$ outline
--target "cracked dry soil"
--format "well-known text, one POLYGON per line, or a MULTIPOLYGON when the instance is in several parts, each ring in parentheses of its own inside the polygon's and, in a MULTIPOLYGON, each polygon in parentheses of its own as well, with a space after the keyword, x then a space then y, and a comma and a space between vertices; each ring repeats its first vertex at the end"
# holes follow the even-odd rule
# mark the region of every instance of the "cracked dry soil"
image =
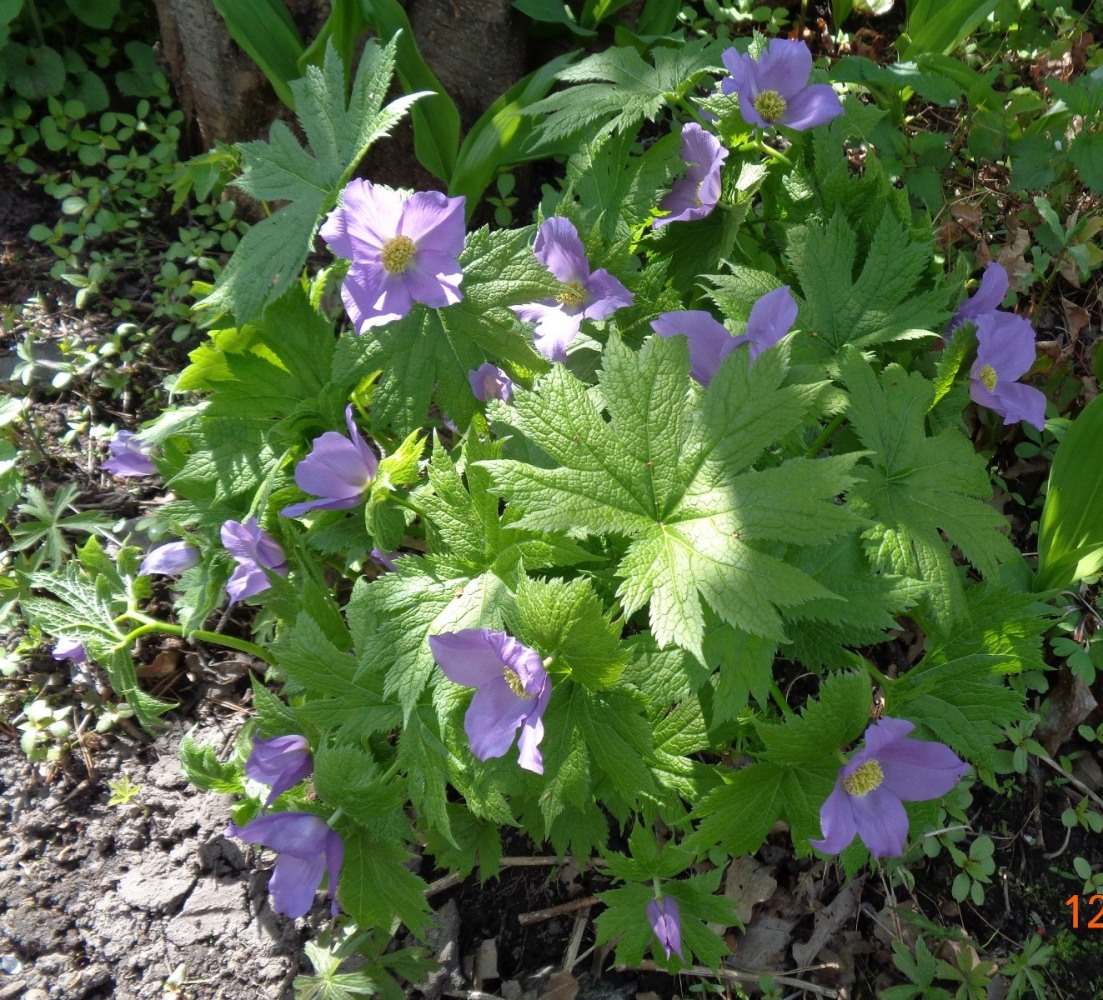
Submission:
MULTIPOLYGON (((125 774, 140 790, 127 805, 108 806, 111 792, 105 780, 80 780, 83 771, 59 772, 49 780, 37 776, 14 740, 0 737, 0 958, 0 1000, 255 1000, 283 1000, 289 996, 306 930, 273 912, 266 896, 270 865, 258 864, 247 846, 224 836, 231 798, 198 791, 180 773, 178 749, 183 730, 174 730, 150 745, 117 740, 95 760, 98 772, 109 777, 125 774), (176 988, 169 976, 182 965, 185 985, 176 988)), ((228 746, 237 723, 221 724, 228 746)))

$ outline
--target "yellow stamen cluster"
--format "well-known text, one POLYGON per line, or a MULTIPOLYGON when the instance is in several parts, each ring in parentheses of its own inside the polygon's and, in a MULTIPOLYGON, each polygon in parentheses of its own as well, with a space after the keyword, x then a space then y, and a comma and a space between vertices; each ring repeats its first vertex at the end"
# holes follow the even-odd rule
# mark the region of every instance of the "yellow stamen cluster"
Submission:
POLYGON ((586 290, 578 280, 572 280, 561 284, 561 289, 559 293, 556 297, 556 301, 564 305, 571 307, 581 306, 586 302, 587 296, 586 290))
POLYGON ((849 776, 843 779, 842 784, 847 793, 856 797, 863 797, 877 788, 883 783, 884 777, 883 771, 877 760, 869 760, 861 765, 849 776))
POLYGON ((416 244, 410 237, 402 235, 395 235, 384 243, 380 253, 380 258, 384 268, 389 274, 400 274, 406 271, 417 250, 416 244))
POLYGON ((529 699, 534 697, 524 689, 521 677, 509 667, 505 666, 503 670, 503 676, 511 691, 517 696, 524 699, 529 699))
POLYGON ((753 103, 756 110, 763 120, 769 123, 777 121, 784 115, 787 109, 787 103, 780 93, 774 90, 767 90, 760 93, 753 103))
POLYGON ((998 383, 998 374, 992 366, 985 365, 980 369, 979 378, 989 392, 994 391, 998 383))

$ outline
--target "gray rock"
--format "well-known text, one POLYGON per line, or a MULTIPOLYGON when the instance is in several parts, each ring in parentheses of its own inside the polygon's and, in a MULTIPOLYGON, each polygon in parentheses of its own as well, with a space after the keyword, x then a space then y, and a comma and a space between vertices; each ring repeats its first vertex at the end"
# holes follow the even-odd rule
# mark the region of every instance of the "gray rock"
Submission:
POLYGON ((235 882, 221 882, 209 878, 200 880, 186 901, 181 912, 166 925, 165 936, 171 942, 181 947, 197 944, 210 938, 235 936, 248 926, 249 919, 244 896, 244 886, 235 882))
POLYGON ((143 866, 132 869, 119 879, 118 890, 119 896, 129 905, 149 913, 169 915, 176 912, 196 884, 198 878, 189 871, 174 867, 166 856, 147 855, 149 860, 143 866))

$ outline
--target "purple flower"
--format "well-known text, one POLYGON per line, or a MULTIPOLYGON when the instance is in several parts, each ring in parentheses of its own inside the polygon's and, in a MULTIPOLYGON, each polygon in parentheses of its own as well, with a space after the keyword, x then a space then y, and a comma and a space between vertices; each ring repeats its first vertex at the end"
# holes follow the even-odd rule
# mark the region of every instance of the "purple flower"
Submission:
POLYGON ((135 477, 155 474, 157 470, 150 456, 152 445, 140 439, 130 431, 123 430, 118 432, 108 445, 112 457, 102 463, 103 469, 118 477, 135 477))
POLYGON ((80 641, 72 638, 62 636, 58 638, 51 655, 55 660, 60 661, 67 659, 71 660, 74 664, 83 664, 87 658, 85 649, 80 641))
POLYGON ((738 93, 742 117, 751 125, 762 127, 781 125, 801 131, 827 122, 844 113, 841 103, 831 86, 824 84, 807 84, 812 68, 812 55, 803 41, 774 38, 769 41, 767 50, 758 61, 731 48, 724 52, 721 58, 732 77, 721 82, 723 94, 738 93))
POLYGON ((177 575, 197 564, 199 560, 199 552, 195 546, 185 541, 178 541, 165 544, 151 550, 142 561, 139 570, 139 575, 150 575, 154 574, 177 575))
POLYGON ((468 371, 468 379, 474 396, 479 400, 485 402, 490 398, 495 398, 509 403, 513 395, 513 382, 504 371, 491 363, 486 362, 477 369, 468 371))
POLYGON ((634 297, 622 283, 603 269, 591 273, 589 263, 575 226, 565 217, 556 216, 546 220, 540 227, 534 245, 535 256, 561 282, 560 293, 553 299, 510 307, 523 321, 536 323, 534 334, 536 349, 551 361, 566 361, 566 349, 579 333, 583 319, 603 320, 620 308, 632 305, 634 297))
POLYGON ((343 302, 357 333, 406 317, 416 302, 440 309, 463 299, 459 287, 463 275, 457 259, 464 246, 464 197, 449 198, 438 192, 417 192, 404 199, 398 192, 355 178, 344 189, 340 206, 331 212, 318 232, 336 254, 352 261, 342 287, 343 302))
POLYGON ((354 421, 351 403, 345 413, 349 437, 330 431, 313 440, 311 453, 298 463, 295 472, 295 483, 305 492, 321 498, 290 505, 281 511, 282 516, 295 517, 314 509, 330 510, 350 508, 359 503, 364 493, 376 476, 378 461, 373 451, 361 435, 354 421))
POLYGON ((306 915, 313 905, 315 893, 327 868, 329 875, 329 895, 333 917, 338 913, 336 887, 343 858, 343 844, 340 836, 319 817, 305 813, 281 812, 255 818, 242 828, 230 822, 226 833, 250 843, 261 844, 279 853, 269 885, 275 911, 293 919, 306 915))
POLYGON ((674 183, 672 189, 659 203, 659 208, 672 214, 655 220, 653 225, 656 229, 675 221, 689 221, 703 218, 710 214, 718 203, 721 192, 721 168, 728 155, 728 150, 723 147, 717 138, 694 123, 688 123, 682 127, 682 158, 689 166, 685 176, 674 183))
POLYGON ((254 517, 243 523, 229 519, 223 524, 220 532, 223 545, 232 554, 238 565, 226 585, 227 593, 234 602, 253 596, 269 588, 270 584, 265 568, 285 577, 289 571, 284 553, 276 541, 259 527, 258 520, 254 517))
POLYGON ((1004 418, 1004 425, 1024 420, 1041 431, 1045 428, 1046 397, 1040 390, 1017 382, 1030 369, 1036 358, 1035 334, 1028 321, 1017 315, 999 310, 983 314, 976 319, 978 347, 977 357, 971 369, 970 396, 975 403, 993 410, 1004 418))
POLYGON ((519 727, 522 731, 518 743, 520 767, 543 774, 543 762, 538 747, 544 733, 542 717, 551 695, 551 683, 539 654, 505 633, 480 628, 429 636, 429 644, 436 661, 446 676, 455 683, 477 688, 465 718, 465 727, 473 754, 481 760, 503 756, 510 748, 519 727))
POLYGON ((1009 278, 1005 269, 995 261, 988 263, 976 293, 960 305, 946 330, 947 336, 967 321, 976 321, 980 316, 997 310, 1009 288, 1009 278))
POLYGON ((838 853, 850 844, 856 833, 875 857, 902 856, 908 831, 908 819, 902 802, 935 799, 949 792, 970 768, 946 744, 907 739, 915 724, 905 720, 886 717, 866 729, 864 747, 856 752, 840 770, 834 789, 821 807, 820 822, 825 838, 809 841, 813 847, 830 854, 838 853))
POLYGON ((685 961, 681 943, 681 927, 680 910, 674 899, 665 896, 648 901, 646 909, 649 922, 668 960, 672 953, 677 954, 680 960, 685 961))
POLYGON ((734 338, 710 313, 697 310, 662 313, 650 326, 663 337, 685 336, 689 343, 692 377, 702 385, 708 385, 726 356, 740 344, 748 343, 751 361, 786 335, 797 317, 798 308, 787 285, 760 296, 752 308, 744 334, 734 338))
POLYGON ((300 735, 287 735, 268 739, 253 738, 253 748, 245 767, 245 773, 248 778, 270 786, 271 791, 265 803, 267 809, 280 795, 309 776, 313 768, 313 762, 307 739, 300 735))
POLYGON ((398 571, 394 561, 401 553, 398 551, 393 551, 385 552, 375 546, 369 553, 369 557, 372 561, 386 569, 393 572, 398 571))

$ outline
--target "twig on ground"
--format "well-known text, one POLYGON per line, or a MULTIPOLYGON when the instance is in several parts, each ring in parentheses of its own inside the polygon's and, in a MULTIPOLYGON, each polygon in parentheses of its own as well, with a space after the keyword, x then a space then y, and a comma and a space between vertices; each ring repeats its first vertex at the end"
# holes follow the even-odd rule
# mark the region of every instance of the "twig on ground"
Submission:
MULTIPOLYGON (((838 1000, 839 995, 836 990, 808 982, 789 975, 772 972, 752 972, 727 968, 714 970, 701 966, 688 966, 678 970, 677 975, 687 975, 702 978, 717 978, 757 984, 762 976, 769 975, 777 984, 791 986, 833 1000, 838 1000)), ((662 972, 667 971, 650 960, 644 960, 637 966, 617 966, 617 972, 631 971, 662 972)), ((807 967, 801 971, 836 968, 833 964, 822 964, 817 966, 807 967)))
POLYGON ((578 954, 584 932, 589 921, 589 915, 590 907, 588 906, 576 913, 571 936, 562 967, 564 972, 570 972, 578 960, 578 954))
POLYGON ((1069 773, 1058 763, 1046 754, 1035 755, 1057 773, 1064 778, 1075 788, 1090 799, 1101 808, 1103 808, 1103 799, 1082 782, 1069 773))
POLYGON ((598 897, 594 896, 580 899, 535 911, 519 914, 517 920, 523 926, 527 926, 554 918, 554 917, 589 907, 599 902, 598 897))
MULTIPOLYGON (((499 868, 518 867, 548 867, 564 864, 567 859, 554 856, 507 856, 500 859, 499 868)), ((430 897, 464 882, 467 877, 458 873, 454 873, 433 882, 425 892, 425 897, 430 897)), ((596 866, 604 865, 604 860, 599 858, 591 858, 582 863, 581 868, 587 865, 596 866)))

